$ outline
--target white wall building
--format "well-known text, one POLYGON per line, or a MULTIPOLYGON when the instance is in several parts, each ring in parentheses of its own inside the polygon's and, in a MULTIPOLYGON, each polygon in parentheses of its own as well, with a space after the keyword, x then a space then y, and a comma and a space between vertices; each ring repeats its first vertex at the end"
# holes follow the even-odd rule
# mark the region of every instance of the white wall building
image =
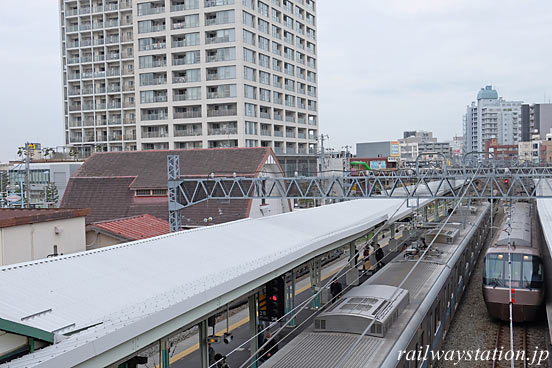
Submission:
POLYGON ((521 139, 521 101, 506 101, 498 97, 498 93, 490 85, 480 90, 477 96, 477 102, 473 102, 467 107, 467 111, 463 118, 464 130, 464 142, 463 149, 467 152, 477 151, 482 152, 485 146, 485 141, 493 138, 497 138, 497 144, 502 145, 510 145, 517 144, 521 139))
POLYGON ((315 154, 318 129, 316 10, 314 0, 155 0, 59 0, 60 9, 66 143, 85 151, 117 151, 124 150, 271 146, 277 154, 315 154))

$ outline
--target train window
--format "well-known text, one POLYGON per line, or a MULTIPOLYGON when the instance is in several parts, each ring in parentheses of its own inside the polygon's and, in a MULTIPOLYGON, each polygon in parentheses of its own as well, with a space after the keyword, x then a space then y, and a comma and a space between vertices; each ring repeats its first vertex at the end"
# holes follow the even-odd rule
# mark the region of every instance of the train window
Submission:
POLYGON ((535 256, 519 254, 511 254, 512 262, 511 269, 512 273, 511 277, 512 281, 511 286, 509 280, 508 259, 508 254, 498 253, 489 253, 485 259, 484 280, 484 284, 490 286, 522 288, 543 288, 543 273, 541 259, 535 256))
POLYGON ((524 288, 543 288, 543 268, 541 259, 539 257, 528 255, 522 255, 522 279, 524 288))
POLYGON ((434 324, 435 332, 434 330, 434 335, 437 335, 439 328, 441 324, 441 317, 440 319, 441 311, 440 309, 441 305, 439 300, 436 307, 434 316, 435 316, 434 324))

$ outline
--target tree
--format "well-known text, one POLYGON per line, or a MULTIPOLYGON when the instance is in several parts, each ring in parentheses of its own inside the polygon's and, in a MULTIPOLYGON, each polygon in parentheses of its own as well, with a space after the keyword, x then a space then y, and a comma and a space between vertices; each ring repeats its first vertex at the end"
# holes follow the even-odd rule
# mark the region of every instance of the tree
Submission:
POLYGON ((51 155, 55 154, 56 152, 54 148, 48 147, 46 147, 42 149, 42 152, 44 157, 51 158, 51 155))
POLYGON ((75 160, 77 159, 78 153, 78 149, 74 146, 72 146, 69 151, 69 156, 70 156, 75 160))
POLYGON ((56 183, 49 182, 45 189, 46 195, 46 200, 48 207, 56 207, 58 206, 59 196, 58 190, 55 184, 56 183))

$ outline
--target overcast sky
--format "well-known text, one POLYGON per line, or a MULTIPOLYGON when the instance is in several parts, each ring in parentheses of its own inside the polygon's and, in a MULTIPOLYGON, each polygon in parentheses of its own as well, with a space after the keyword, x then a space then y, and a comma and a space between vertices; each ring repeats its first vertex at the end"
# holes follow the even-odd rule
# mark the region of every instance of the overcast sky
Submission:
MULTIPOLYGON (((319 106, 321 132, 330 136, 329 145, 338 149, 346 144, 353 146, 358 142, 401 138, 403 130, 431 130, 438 138, 447 139, 462 132, 462 115, 481 87, 492 83, 504 99, 538 102, 552 98, 552 46, 552 0, 346 0, 340 1, 318 0, 319 106)), ((18 147, 28 140, 42 142, 44 146, 63 145, 63 126, 57 0, 22 0, 13 2, 0 1, 0 45, 3 49, 0 61, 1 81, 0 98, 2 110, 0 137, 0 161, 14 158, 18 147)))

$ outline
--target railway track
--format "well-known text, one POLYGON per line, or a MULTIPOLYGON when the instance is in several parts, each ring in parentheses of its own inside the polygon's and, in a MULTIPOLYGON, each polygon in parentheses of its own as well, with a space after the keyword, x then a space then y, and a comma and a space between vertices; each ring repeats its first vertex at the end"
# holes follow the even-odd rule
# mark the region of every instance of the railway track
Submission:
POLYGON ((512 367, 512 359, 514 363, 513 367, 520 367, 525 368, 529 367, 534 355, 535 349, 539 346, 535 344, 538 339, 533 328, 527 324, 515 324, 513 330, 513 354, 510 349, 511 346, 510 341, 511 336, 509 323, 499 322, 496 329, 495 346, 497 353, 493 357, 492 364, 492 368, 512 367))

